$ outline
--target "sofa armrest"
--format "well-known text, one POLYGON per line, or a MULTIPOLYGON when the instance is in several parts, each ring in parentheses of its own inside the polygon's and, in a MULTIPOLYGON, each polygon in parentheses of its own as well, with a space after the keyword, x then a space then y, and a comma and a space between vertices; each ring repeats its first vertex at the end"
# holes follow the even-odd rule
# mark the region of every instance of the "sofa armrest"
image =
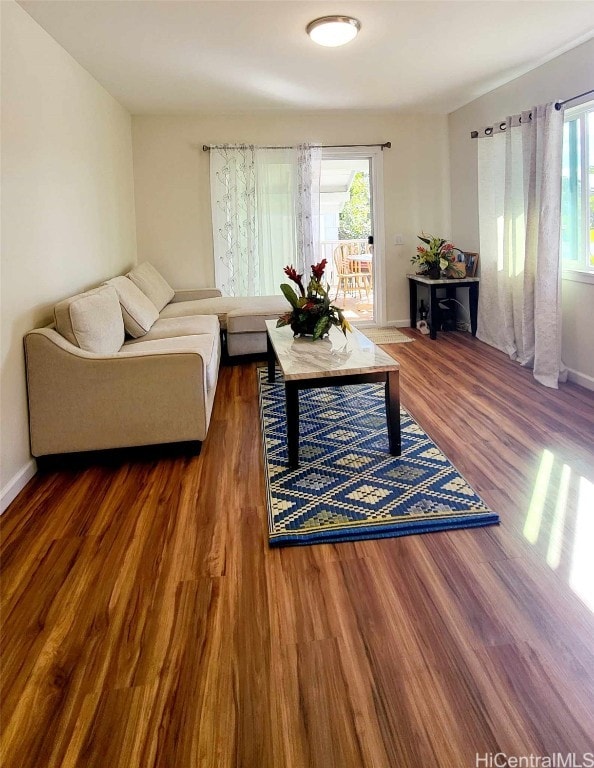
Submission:
POLYGON ((222 295, 220 290, 214 288, 212 289, 188 289, 176 290, 171 303, 175 303, 185 301, 190 301, 209 298, 218 297, 222 295))
POLYGON ((100 355, 78 349, 54 330, 45 328, 30 332, 25 337, 25 348, 30 421, 31 452, 34 456, 171 442, 205 440, 208 425, 207 396, 205 385, 205 366, 201 355, 191 350, 156 351, 142 354, 132 346, 114 354, 100 355))

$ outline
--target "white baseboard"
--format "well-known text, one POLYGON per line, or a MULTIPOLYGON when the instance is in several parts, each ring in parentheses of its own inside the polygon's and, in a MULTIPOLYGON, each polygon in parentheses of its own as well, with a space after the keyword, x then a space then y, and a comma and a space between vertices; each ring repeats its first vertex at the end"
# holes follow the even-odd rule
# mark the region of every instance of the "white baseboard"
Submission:
POLYGON ((16 497, 29 481, 37 473, 37 466, 35 461, 32 459, 19 471, 13 477, 2 489, 0 493, 0 513, 1 515, 16 497))
POLYGON ((568 369, 568 380, 573 383, 577 384, 589 390, 594 391, 594 378, 588 375, 572 369, 568 369))

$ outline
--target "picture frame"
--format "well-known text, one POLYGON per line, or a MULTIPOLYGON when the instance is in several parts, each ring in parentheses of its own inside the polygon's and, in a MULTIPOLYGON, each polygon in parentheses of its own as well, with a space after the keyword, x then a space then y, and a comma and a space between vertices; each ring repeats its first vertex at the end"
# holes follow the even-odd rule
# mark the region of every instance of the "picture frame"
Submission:
POLYGON ((473 252, 464 252, 464 262, 466 266, 466 277, 475 277, 476 275, 477 267, 479 259, 479 253, 473 252))

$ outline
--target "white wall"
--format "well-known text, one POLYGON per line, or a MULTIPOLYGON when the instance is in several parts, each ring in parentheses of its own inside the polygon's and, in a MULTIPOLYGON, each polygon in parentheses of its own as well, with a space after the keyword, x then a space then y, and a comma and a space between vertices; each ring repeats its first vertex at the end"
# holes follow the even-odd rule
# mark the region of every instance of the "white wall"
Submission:
POLYGON ((450 236, 449 170, 446 116, 413 116, 357 111, 330 113, 262 112, 238 115, 180 116, 133 116, 133 133, 138 259, 152 261, 176 288, 214 285, 209 178, 209 154, 202 151, 202 145, 229 142, 281 145, 309 141, 325 144, 363 144, 392 141, 392 149, 383 151, 386 254, 387 320, 406 323, 408 318, 408 291, 405 273, 411 270, 410 258, 416 249, 416 235, 422 230, 450 236), (396 233, 404 235, 406 245, 397 247, 392 244, 396 233))
MULTIPOLYGON (((556 100, 564 100, 594 87, 594 40, 590 40, 450 114, 449 119, 451 177, 452 234, 455 243, 470 250, 479 251, 477 173, 477 154, 478 140, 470 140, 470 131, 479 129, 535 105, 556 100)), ((571 378, 594 389, 594 285, 563 280, 563 329, 562 358, 572 372, 571 378)))
POLYGON ((136 262, 136 252, 130 115, 15 2, 0 2, 2 17, 2 113, 1 402, 2 425, 0 482, 2 510, 35 470, 30 457, 22 338, 27 330, 51 321, 51 308, 56 301, 121 272, 136 262))

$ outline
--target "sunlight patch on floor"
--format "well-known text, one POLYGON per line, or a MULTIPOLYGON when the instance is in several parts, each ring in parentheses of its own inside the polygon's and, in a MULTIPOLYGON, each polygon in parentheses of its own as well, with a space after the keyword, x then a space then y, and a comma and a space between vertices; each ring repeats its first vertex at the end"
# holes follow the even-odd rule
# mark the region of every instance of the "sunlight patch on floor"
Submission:
POLYGON ((560 563, 567 507, 567 503, 571 470, 569 466, 564 464, 562 469, 553 522, 551 530, 547 554, 547 562, 550 567, 554 569, 558 568, 560 563))
POLYGON ((523 531, 524 535, 530 543, 535 544, 538 539, 541 527, 544 507, 547 496, 551 473, 553 466, 554 456, 550 451, 544 450, 542 458, 535 484, 531 500, 523 531))
POLYGON ((546 511, 549 516, 550 524, 546 546, 546 563, 554 570, 559 569, 564 556, 569 558, 569 586, 588 608, 594 612, 594 484, 586 478, 573 472, 569 465, 563 463, 557 482, 551 482, 556 456, 550 451, 544 449, 536 478, 523 530, 524 537, 532 544, 536 546, 544 528, 543 523, 546 511), (563 546, 568 536, 567 526, 568 512, 572 474, 574 481, 578 483, 578 494, 572 547, 563 546))
POLYGON ((569 583, 572 589, 590 609, 594 611, 594 555, 593 551, 594 541, 594 484, 581 476, 579 487, 579 496, 574 543, 569 583))

